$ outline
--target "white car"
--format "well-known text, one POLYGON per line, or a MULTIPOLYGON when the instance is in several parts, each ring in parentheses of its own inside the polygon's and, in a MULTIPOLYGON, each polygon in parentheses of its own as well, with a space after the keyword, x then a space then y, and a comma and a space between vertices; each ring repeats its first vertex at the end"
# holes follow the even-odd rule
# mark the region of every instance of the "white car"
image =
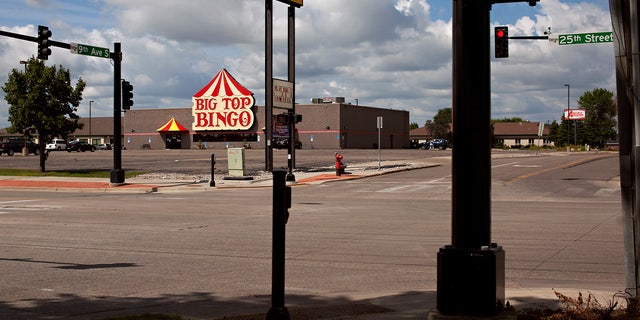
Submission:
POLYGON ((47 143, 45 149, 48 150, 66 150, 66 145, 67 147, 66 141, 57 138, 52 140, 47 143))

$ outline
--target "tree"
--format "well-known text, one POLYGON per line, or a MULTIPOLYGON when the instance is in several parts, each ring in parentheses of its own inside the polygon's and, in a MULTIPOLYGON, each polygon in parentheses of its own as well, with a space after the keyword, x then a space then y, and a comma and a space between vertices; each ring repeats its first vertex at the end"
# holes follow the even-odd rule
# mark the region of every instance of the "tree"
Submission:
POLYGON ((419 127, 418 123, 414 122, 411 122, 409 125, 409 130, 417 129, 419 127))
POLYGON ((526 121, 521 118, 518 117, 506 118, 507 117, 500 119, 492 119, 491 121, 495 123, 496 122, 529 122, 527 121, 526 121))
POLYGON ((82 128, 82 124, 78 122, 79 116, 75 113, 82 99, 82 93, 86 84, 80 77, 74 89, 71 85, 70 72, 60 65, 58 69, 54 66, 48 67, 43 62, 32 56, 28 62, 24 72, 14 69, 10 73, 7 81, 2 89, 5 93, 5 99, 10 106, 8 119, 11 125, 7 130, 12 133, 19 133, 29 140, 38 136, 40 155, 40 171, 45 172, 45 164, 48 154, 45 149, 46 142, 55 137, 65 137, 76 130, 82 128))
POLYGON ((587 144, 593 146, 605 147, 607 140, 614 140, 617 136, 615 129, 616 124, 615 119, 617 114, 617 110, 613 92, 602 88, 598 88, 591 91, 587 91, 579 98, 578 103, 581 108, 586 110, 586 120, 576 122, 576 129, 580 138, 580 144, 587 144))
POLYGON ((452 108, 444 108, 439 110, 433 119, 433 122, 427 121, 425 125, 430 133, 436 138, 443 138, 452 141, 451 122, 452 124, 452 108))

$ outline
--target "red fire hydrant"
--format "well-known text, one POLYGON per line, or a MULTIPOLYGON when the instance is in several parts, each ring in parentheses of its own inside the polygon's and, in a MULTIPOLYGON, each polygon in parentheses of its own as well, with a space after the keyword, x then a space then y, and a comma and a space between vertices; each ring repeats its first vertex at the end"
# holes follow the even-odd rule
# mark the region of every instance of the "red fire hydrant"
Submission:
POLYGON ((344 170, 344 166, 342 162, 343 157, 340 153, 336 152, 335 155, 336 162, 335 163, 336 172, 336 176, 341 176, 341 174, 344 170))

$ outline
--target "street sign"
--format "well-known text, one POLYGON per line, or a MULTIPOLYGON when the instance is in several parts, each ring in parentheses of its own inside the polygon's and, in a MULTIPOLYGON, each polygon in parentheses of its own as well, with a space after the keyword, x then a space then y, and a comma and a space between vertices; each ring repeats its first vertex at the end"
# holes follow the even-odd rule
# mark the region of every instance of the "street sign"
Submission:
POLYGON ((293 82, 286 81, 273 78, 273 106, 279 108, 289 109, 293 109, 294 105, 294 99, 293 94, 294 86, 293 82))
POLYGON ((293 5, 297 7, 301 7, 303 4, 303 0, 277 0, 279 1, 288 4, 293 5))
POLYGON ((107 48, 98 47, 87 45, 75 43, 70 43, 70 51, 72 54, 76 54, 106 58, 110 58, 110 50, 107 48))
POLYGON ((596 43, 600 43, 613 42, 613 32, 597 32, 593 33, 589 33, 569 34, 558 34, 558 41, 559 45, 587 44, 596 43))

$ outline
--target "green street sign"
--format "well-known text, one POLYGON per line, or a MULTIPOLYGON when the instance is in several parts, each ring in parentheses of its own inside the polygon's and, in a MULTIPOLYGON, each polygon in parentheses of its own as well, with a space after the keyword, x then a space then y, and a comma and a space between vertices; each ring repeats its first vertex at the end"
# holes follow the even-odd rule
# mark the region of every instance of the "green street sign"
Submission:
POLYGON ((78 54, 82 55, 99 57, 104 58, 110 58, 110 52, 108 48, 97 47, 81 44, 74 43, 70 43, 70 52, 73 54, 78 54))
POLYGON ((596 43, 600 43, 613 42, 613 32, 597 32, 593 33, 567 34, 558 34, 558 41, 559 45, 587 44, 596 43))

